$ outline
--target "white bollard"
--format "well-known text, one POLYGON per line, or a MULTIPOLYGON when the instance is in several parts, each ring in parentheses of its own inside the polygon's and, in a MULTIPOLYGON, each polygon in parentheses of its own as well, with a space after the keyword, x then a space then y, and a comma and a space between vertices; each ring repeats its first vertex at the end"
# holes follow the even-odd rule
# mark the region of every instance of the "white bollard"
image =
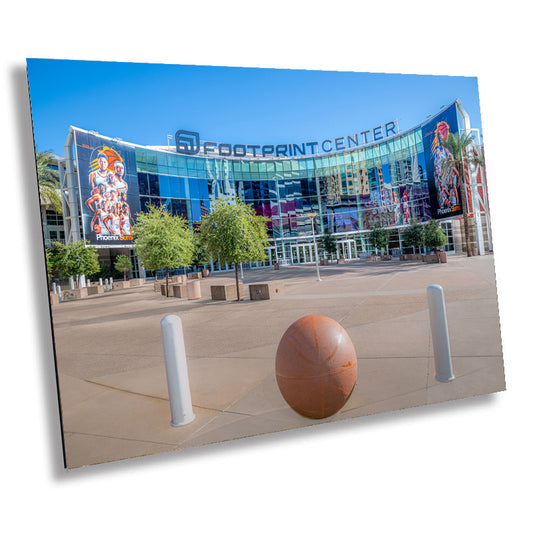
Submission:
POLYGON ((56 282, 53 282, 53 294, 57 294, 57 287, 56 282))
POLYGON ((90 279, 87 279, 87 287, 90 287, 91 286, 91 282, 90 279))
POLYGON ((86 281, 84 273, 79 276, 79 283, 78 287, 81 288, 85 288, 86 286, 86 281))
POLYGON ((103 281, 102 278, 99 278, 99 285, 103 285, 103 281))
POLYGON ((57 287, 57 292, 59 299, 60 303, 62 300, 61 291, 61 287, 59 284, 57 287))
POLYGON ((106 277, 105 282, 105 291, 109 291, 109 287, 108 280, 106 277))
POLYGON ((192 409, 192 405, 189 382, 185 349, 182 324, 181 319, 175 315, 168 315, 161 320, 161 326, 168 388, 171 414, 171 426, 178 427, 188 424, 194 420, 195 416, 192 409))
POLYGON ((69 279, 69 286, 71 290, 74 290, 75 289, 74 280, 72 276, 69 279))
POLYGON ((438 285, 430 285, 427 289, 427 293, 429 309, 430 321, 436 373, 435 380, 442 382, 450 382, 454 379, 449 339, 444 296, 442 287, 438 285))
POLYGON ((109 285, 110 289, 113 289, 113 279, 111 276, 109 279, 109 285))

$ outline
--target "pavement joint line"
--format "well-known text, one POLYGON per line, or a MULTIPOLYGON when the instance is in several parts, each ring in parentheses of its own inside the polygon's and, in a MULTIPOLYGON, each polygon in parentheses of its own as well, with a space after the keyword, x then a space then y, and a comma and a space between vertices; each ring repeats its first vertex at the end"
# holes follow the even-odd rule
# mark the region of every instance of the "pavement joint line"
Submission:
MULTIPOLYGON (((340 413, 346 413, 363 408, 381 403, 385 401, 390 401, 390 400, 417 393, 424 391, 428 392, 427 391, 431 387, 426 385, 426 387, 413 390, 403 393, 390 396, 355 407, 352 407, 343 411, 341 408, 340 413)), ((403 408, 399 408, 392 411, 387 411, 382 414, 393 412, 396 410, 405 409, 403 408)), ((425 403, 420 405, 427 405, 427 400, 425 403)), ((354 387, 354 392, 356 392, 354 387)))
POLYGON ((169 399, 161 397, 143 393, 136 392, 129 390, 100 383, 96 381, 89 379, 84 379, 85 382, 97 385, 106 389, 111 390, 122 392, 138 396, 150 398, 167 402, 169 402, 169 399))
MULTIPOLYGON (((90 433, 80 432, 65 430, 65 434, 70 435, 78 435, 95 437, 108 439, 119 440, 142 443, 156 444, 170 446, 180 446, 181 443, 161 441, 156 441, 150 440, 129 438, 109 435, 103 435, 96 433, 90 433)), ((153 452, 148 452, 147 455, 153 455, 153 452)), ((111 459, 110 458, 109 462, 116 461, 111 459)))

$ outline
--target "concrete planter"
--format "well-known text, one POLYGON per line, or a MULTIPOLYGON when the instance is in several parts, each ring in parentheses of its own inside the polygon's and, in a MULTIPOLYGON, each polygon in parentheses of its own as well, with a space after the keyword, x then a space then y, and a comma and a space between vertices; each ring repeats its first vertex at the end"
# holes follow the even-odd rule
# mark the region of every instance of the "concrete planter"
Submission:
POLYGON ((63 291, 62 292, 62 301, 76 300, 79 299, 86 298, 88 295, 88 289, 86 286, 85 288, 73 289, 67 289, 63 291))
POLYGON ((426 263, 439 263, 439 256, 435 254, 427 254, 429 255, 424 255, 422 260, 426 263))
POLYGON ((130 286, 130 281, 128 280, 124 281, 124 280, 120 281, 114 281, 113 284, 113 288, 118 289, 122 289, 129 288, 130 286))
POLYGON ((106 288, 102 285, 92 285, 88 287, 87 286, 87 291, 88 295, 91 295, 104 294, 106 288))
POLYGON ((392 256, 390 255, 385 255, 381 257, 381 260, 384 261, 390 261, 392 260, 392 256))
POLYGON ((192 280, 201 279, 202 277, 202 276, 201 272, 192 272, 187 274, 187 279, 192 280))
POLYGON ((323 258, 321 259, 320 260, 320 266, 327 266, 329 264, 329 260, 327 258, 323 258))
POLYGON ((279 297, 285 293, 285 289, 284 282, 280 281, 275 281, 271 282, 257 284, 249 284, 249 290, 250 300, 267 300, 279 297))
POLYGON ((200 299, 201 297, 201 288, 200 281, 198 280, 194 280, 187 282, 187 296, 189 300, 193 300, 200 299))
POLYGON ((274 270, 279 270, 280 268, 280 267, 279 263, 274 263, 274 270))
POLYGON ((53 305, 58 305, 59 303, 59 296, 58 294, 50 293, 50 304, 53 305))
POLYGON ((169 288, 169 294, 171 297, 180 298, 185 298, 187 295, 187 287, 186 283, 182 283, 178 284, 172 284, 169 288))
POLYGON ((337 264, 345 264, 345 260, 344 258, 341 258, 337 259, 337 264))
POLYGON ((139 286, 144 285, 145 281, 145 279, 143 278, 136 278, 129 280, 130 287, 139 286))
MULTIPOLYGON (((210 289, 211 291, 211 296, 212 300, 221 300, 225 301, 237 299, 237 289, 235 283, 230 284, 216 285, 212 285, 210 289)), ((241 298, 244 296, 244 285, 241 283, 239 283, 239 290, 241 298)))

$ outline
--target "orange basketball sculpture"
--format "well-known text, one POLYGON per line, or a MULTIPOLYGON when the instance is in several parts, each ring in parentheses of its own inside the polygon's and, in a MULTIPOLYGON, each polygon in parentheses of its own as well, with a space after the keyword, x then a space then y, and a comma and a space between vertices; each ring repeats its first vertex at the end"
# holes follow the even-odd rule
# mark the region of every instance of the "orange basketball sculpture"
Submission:
POLYGON ((292 409, 306 417, 316 419, 326 418, 338 412, 345 404, 354 388, 357 376, 357 361, 355 349, 348 335, 342 326, 333 319, 319 315, 308 315, 294 322, 285 332, 278 347, 276 358, 276 375, 278 386, 282 395, 292 409))

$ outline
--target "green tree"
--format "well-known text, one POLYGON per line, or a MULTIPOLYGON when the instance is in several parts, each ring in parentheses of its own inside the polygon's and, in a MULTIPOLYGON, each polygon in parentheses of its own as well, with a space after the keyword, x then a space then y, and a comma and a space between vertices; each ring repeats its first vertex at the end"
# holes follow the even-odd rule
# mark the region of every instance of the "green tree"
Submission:
POLYGON ((447 240, 446 234, 437 221, 432 219, 424 226, 423 237, 423 241, 424 245, 432 249, 436 253, 437 249, 446 244, 447 240))
POLYGON ((467 256, 471 258, 472 252, 470 238, 470 222, 467 211, 466 188, 466 177, 465 166, 469 167, 472 164, 484 165, 484 161, 482 157, 474 155, 472 148, 476 145, 475 144, 471 134, 459 133, 454 134, 450 133, 446 139, 442 141, 442 145, 448 150, 451 155, 448 160, 443 164, 443 172, 453 172, 458 179, 463 213, 462 223, 466 241, 467 256))
POLYGON ((141 259, 145 267, 149 269, 165 269, 167 294, 168 295, 169 269, 173 268, 190 266, 192 262, 194 249, 192 237, 192 233, 189 229, 187 221, 181 217, 173 215, 163 207, 150 205, 147 212, 138 213, 132 229, 136 253, 141 259))
POLYGON ((389 239, 389 232, 384 228, 378 225, 374 225, 372 229, 369 234, 369 242, 371 247, 378 250, 382 255, 383 249, 387 247, 389 239))
POLYGON ((114 264, 114 268, 118 271, 123 273, 124 277, 124 281, 126 281, 126 273, 131 270, 133 266, 129 257, 123 254, 121 254, 116 257, 114 264))
POLYGON ((266 257, 265 248, 268 244, 268 239, 266 223, 268 218, 256 215, 252 206, 242 203, 237 197, 234 204, 223 199, 217 200, 213 205, 210 214, 202 219, 200 230, 200 237, 213 257, 219 257, 220 262, 234 263, 237 292, 237 299, 240 300, 238 277, 238 263, 245 261, 260 261, 266 257))
POLYGON ((66 245, 58 242, 54 243, 55 266, 62 277, 67 277, 79 275, 84 275, 88 277, 96 273, 101 269, 98 260, 98 252, 94 247, 85 245, 89 243, 81 240, 66 245))
POLYGON ((407 247, 413 247, 413 253, 416 253, 416 247, 420 247, 424 245, 424 228, 415 218, 408 227, 403 230, 402 237, 403 244, 407 247))
POLYGON ((333 236, 329 231, 326 231, 323 236, 319 240, 320 246, 325 253, 329 256, 335 253, 337 249, 336 239, 333 236))
POLYGON ((195 230, 193 233, 193 237, 194 251, 193 255, 192 264, 198 268, 207 264, 211 261, 211 255, 207 246, 205 242, 202 241, 199 230, 195 230))
POLYGON ((50 151, 36 152, 36 160, 40 203, 46 208, 51 207, 58 213, 62 213, 62 206, 61 197, 59 191, 58 171, 50 167, 52 160, 52 155, 50 151))

